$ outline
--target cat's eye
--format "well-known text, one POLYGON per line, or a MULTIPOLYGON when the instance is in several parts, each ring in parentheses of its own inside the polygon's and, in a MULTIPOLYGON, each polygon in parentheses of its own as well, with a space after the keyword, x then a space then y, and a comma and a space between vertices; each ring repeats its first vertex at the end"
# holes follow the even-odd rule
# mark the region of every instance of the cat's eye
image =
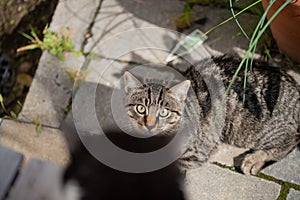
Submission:
POLYGON ((145 114, 146 113, 146 109, 145 106, 141 105, 137 105, 136 108, 137 112, 140 114, 145 114))
POLYGON ((168 109, 164 108, 163 108, 161 109, 160 109, 159 113, 160 117, 167 117, 169 115, 170 111, 168 109))

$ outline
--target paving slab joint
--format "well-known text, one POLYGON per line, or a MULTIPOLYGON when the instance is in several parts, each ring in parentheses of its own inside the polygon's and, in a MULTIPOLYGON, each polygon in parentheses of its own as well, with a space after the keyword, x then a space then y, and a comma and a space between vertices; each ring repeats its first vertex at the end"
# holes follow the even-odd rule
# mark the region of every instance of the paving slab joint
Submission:
POLYGON ((115 58, 107 57, 107 56, 92 52, 88 54, 87 58, 90 60, 98 60, 105 59, 111 61, 113 61, 126 64, 133 65, 142 65, 143 63, 135 61, 126 60, 115 58))
MULTIPOLYGON (((278 179, 272 176, 267 175, 263 173, 260 173, 256 175, 256 177, 264 180, 276 183, 280 185, 281 185, 281 189, 278 198, 277 196, 277 200, 284 200, 286 199, 288 194, 289 194, 290 189, 293 189, 297 191, 300 191, 300 185, 298 185, 294 183, 292 183, 278 179)), ((241 173, 237 171, 235 167, 231 166, 229 166, 216 162, 211 163, 217 166, 222 168, 227 169, 236 173, 241 173)))
MULTIPOLYGON (((26 121, 18 119, 10 119, 8 120, 14 121, 18 123, 20 123, 34 126, 38 127, 37 126, 39 125, 31 121, 26 121)), ((42 124, 40 125, 44 128, 47 128, 56 130, 60 130, 60 128, 53 126, 51 126, 42 124)), ((4 124, 0 124, 0 128, 1 126, 2 125, 4 124)))
POLYGON ((84 35, 84 39, 82 43, 81 44, 80 50, 85 56, 89 54, 91 52, 84 52, 84 49, 88 42, 89 38, 91 38, 93 36, 92 29, 96 21, 96 19, 98 15, 100 12, 102 6, 103 0, 99 0, 99 2, 96 9, 93 17, 92 20, 87 28, 85 33, 84 35))

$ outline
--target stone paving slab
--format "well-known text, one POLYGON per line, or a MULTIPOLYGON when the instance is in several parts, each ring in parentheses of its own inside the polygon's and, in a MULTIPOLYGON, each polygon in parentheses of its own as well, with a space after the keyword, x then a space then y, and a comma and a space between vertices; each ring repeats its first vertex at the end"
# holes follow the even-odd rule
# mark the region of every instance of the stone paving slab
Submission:
POLYGON ((299 200, 300 198, 300 191, 297 191, 293 189, 290 189, 290 191, 287 197, 287 200, 299 200))
POLYGON ((81 0, 60 0, 57 6, 50 25, 50 29, 59 33, 64 31, 69 37, 75 46, 76 49, 79 50, 82 44, 88 35, 86 35, 88 27, 89 27, 97 10, 100 1, 98 0, 85 1, 81 0))
POLYGON ((126 63, 122 63, 117 61, 105 59, 100 59, 102 60, 91 60, 88 66, 87 72, 88 72, 86 79, 85 78, 86 82, 92 82, 96 84, 99 84, 110 87, 114 87, 114 83, 120 79, 123 74, 124 71, 136 65, 126 63))
MULTIPOLYGON (((298 149, 294 149, 291 153, 287 155, 287 157, 278 162, 271 165, 262 170, 261 172, 268 175, 281 180, 297 184, 300 184, 300 153, 298 149)), ((244 149, 235 147, 225 144, 221 144, 215 154, 210 158, 210 162, 216 162, 229 166, 234 166, 234 158, 245 152, 248 149, 244 149)))
POLYGON ((72 94, 73 82, 72 78, 67 72, 75 74, 75 70, 80 68, 84 60, 84 57, 74 57, 71 55, 68 56, 64 62, 59 60, 55 57, 51 55, 46 52, 44 52, 39 63, 39 65, 22 110, 19 116, 19 120, 31 123, 31 122, 36 121, 44 125, 52 127, 59 127, 61 122, 64 117, 65 110, 68 104, 72 94))
POLYGON ((48 200, 65 200, 64 194, 62 188, 62 183, 63 169, 62 167, 49 162, 37 159, 31 158, 30 159, 27 164, 21 172, 17 179, 15 184, 12 188, 9 195, 8 199, 11 200, 43 200, 41 199, 48 200))
MULTIPOLYGON (((93 36, 89 41, 86 47, 86 51, 90 51, 100 43, 104 41, 112 36, 132 29, 144 27, 162 27, 171 29, 175 30, 175 17, 181 14, 184 6, 184 2, 178 1, 169 0, 163 1, 153 0, 147 1, 115 0, 103 1, 99 14, 95 20, 95 24, 92 30, 93 36), (150 5, 151 9, 148 9, 150 5)), ((122 43, 120 44, 116 43, 115 45, 127 45, 122 43)))
MULTIPOLYGON (((129 0, 122 1, 114 0, 104 1, 100 11, 96 19, 92 30, 93 36, 89 40, 85 51, 100 55, 105 58, 122 60, 123 61, 142 63, 164 63, 165 59, 175 46, 185 35, 175 31, 175 27, 168 20, 173 19, 173 24, 175 21, 175 16, 179 16, 182 12, 179 7, 183 6, 181 1, 174 1, 160 2, 156 0, 134 2, 129 0), (151 3, 160 8, 155 10, 155 12, 147 12, 148 8, 145 7, 151 3), (170 8, 173 8, 172 13, 170 8)), ((205 57, 209 54, 205 51, 205 57)))
POLYGON ((158 0, 139 0, 135 1, 129 0, 118 0, 118 4, 125 10, 130 13, 135 17, 148 22, 156 26, 175 30, 176 28, 175 20, 182 14, 184 8, 185 2, 183 1, 166 0, 162 1, 158 0))
POLYGON ((39 134, 36 133, 36 126, 31 124, 21 123, 15 121, 9 120, 4 120, 0 128, 0 144, 6 147, 12 148, 16 151, 20 152, 24 155, 25 163, 31 157, 35 157, 43 160, 47 160, 55 163, 61 165, 66 165, 69 160, 69 154, 67 146, 62 132, 57 129, 47 128, 44 127, 41 133, 39 134))
POLYGON ((212 155, 209 161, 212 163, 215 162, 228 166, 234 166, 234 158, 248 150, 246 149, 240 148, 232 146, 227 144, 221 143, 218 147, 216 152, 212 155))
MULTIPOLYGON (((168 49, 172 49, 176 43, 176 37, 171 36, 171 40, 169 41, 170 34, 164 34, 172 30, 156 31, 144 30, 145 27, 164 27, 175 30, 174 26, 163 25, 152 18, 158 18, 162 17, 160 21, 165 21, 166 18, 170 19, 177 13, 176 8, 180 6, 183 3, 179 1, 173 1, 168 4, 155 0, 135 2, 127 0, 123 1, 111 0, 109 1, 104 1, 95 22, 96 22, 92 30, 93 36, 89 41, 86 47, 86 51, 92 51, 93 53, 97 53, 107 58, 115 59, 117 57, 111 57, 115 53, 121 56, 122 48, 135 49, 127 46, 149 47, 149 42, 153 43, 152 45, 157 46, 168 49), (160 13, 160 9, 151 13, 143 11, 143 5, 144 6, 151 2, 162 7, 174 7, 175 13, 168 13, 164 15, 160 13), (126 37, 121 42, 117 42, 119 38, 117 37, 126 37), (137 41, 136 37, 140 37, 142 43, 137 41), (138 28, 139 31, 133 33, 132 30, 138 28), (139 7, 142 11, 136 10, 134 9, 139 7), (116 42, 111 42, 113 37, 116 42), (138 32, 142 30, 144 35, 138 32), (129 38, 126 34, 130 34, 129 38), (146 13, 149 15, 142 15, 146 13), (143 35, 147 36, 142 38, 143 35)), ((206 43, 210 46, 209 53, 216 54, 230 52, 238 52, 242 54, 242 49, 248 49, 248 40, 242 36, 238 27, 236 26, 234 21, 230 21, 218 29, 212 32, 208 35, 209 39, 206 43)), ((203 33, 231 16, 229 9, 210 8, 198 6, 195 7, 195 13, 199 14, 207 20, 203 25, 196 25, 184 32, 188 34, 198 27, 203 33)), ((238 17, 241 24, 246 26, 247 31, 249 35, 259 19, 248 14, 244 14, 238 17)), ((132 54, 127 52, 128 55, 123 58, 124 60, 131 61, 139 61, 132 54)), ((149 54, 134 51, 135 54, 142 58, 149 54)), ((178 16, 183 12, 178 10, 178 16)))
POLYGON ((229 170, 221 168, 212 164, 208 164, 198 169, 192 170, 187 173, 187 180, 186 187, 188 199, 193 200, 197 200, 201 199, 210 200, 241 199, 245 200, 256 199, 264 199, 268 200, 277 198, 279 194, 281 188, 278 184, 251 176, 247 176, 236 173, 229 170))
MULTIPOLYGON (((131 62, 144 63, 163 63, 165 59, 171 51, 179 39, 179 35, 177 32, 157 27, 144 27, 144 28, 128 30, 124 31, 119 30, 118 34, 110 34, 110 38, 102 42, 96 43, 96 47, 92 49, 92 53, 100 54, 103 57, 115 60, 119 60, 131 62)), ((101 33, 98 29, 96 33, 101 33)), ((126 28, 130 29, 131 25, 126 28)), ((96 37, 95 35, 92 39, 96 37)))
MULTIPOLYGON (((228 53, 237 53, 242 55, 244 50, 248 49, 249 42, 245 36, 244 36, 234 20, 229 21, 216 29, 212 31, 208 34, 208 39, 206 43, 210 46, 210 48, 217 52, 228 53)), ((231 17, 232 17, 231 10, 227 9, 208 7, 196 5, 193 9, 196 17, 200 18, 205 19, 205 23, 201 24, 194 24, 187 30, 184 32, 190 32, 195 29, 198 28, 204 32, 208 31, 212 28, 231 17)), ((237 17, 238 21, 244 29, 250 38, 252 34, 260 17, 252 15, 248 13, 243 13, 237 17)), ((261 48, 258 43, 258 47, 257 50, 261 48)))
POLYGON ((294 149, 288 156, 282 160, 269 166, 261 172, 274 177, 278 179, 286 181, 297 184, 300 184, 300 152, 298 149, 294 149))
POLYGON ((0 145, 0 161, 1 159, 0 166, 0 200, 4 199, 8 192, 16 177, 18 173, 23 159, 23 155, 8 148, 6 148, 0 145))
MULTIPOLYGON (((62 62, 45 52, 44 52, 41 58, 33 81, 28 94, 21 113, 20 112, 19 119, 23 121, 30 122, 37 119, 41 124, 58 128, 63 119, 64 115, 64 110, 68 104, 71 96, 72 82, 69 77, 66 77, 65 68, 69 68, 76 70, 82 66, 84 60, 84 56, 78 57, 74 57, 70 54, 64 62, 62 62)), ((88 1, 66 0, 61 0, 58 4, 53 17, 50 27, 51 30, 65 35, 69 37, 75 46, 75 50, 79 50, 83 44, 86 37, 87 30, 94 17, 99 1, 88 1)))

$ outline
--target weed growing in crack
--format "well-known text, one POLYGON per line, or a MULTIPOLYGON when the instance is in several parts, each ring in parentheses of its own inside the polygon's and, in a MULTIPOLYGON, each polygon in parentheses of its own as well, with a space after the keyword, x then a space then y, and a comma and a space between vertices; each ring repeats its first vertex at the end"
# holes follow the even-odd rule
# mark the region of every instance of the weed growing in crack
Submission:
POLYGON ((34 28, 31 28, 31 32, 30 35, 29 35, 25 33, 21 33, 22 35, 31 41, 31 44, 21 47, 17 49, 17 52, 36 49, 46 50, 51 54, 55 56, 59 59, 63 61, 65 60, 65 55, 68 53, 72 53, 76 56, 78 56, 82 53, 75 51, 74 45, 67 34, 64 34, 60 35, 53 31, 51 31, 47 25, 43 31, 43 40, 42 40, 38 37, 37 32, 34 28))

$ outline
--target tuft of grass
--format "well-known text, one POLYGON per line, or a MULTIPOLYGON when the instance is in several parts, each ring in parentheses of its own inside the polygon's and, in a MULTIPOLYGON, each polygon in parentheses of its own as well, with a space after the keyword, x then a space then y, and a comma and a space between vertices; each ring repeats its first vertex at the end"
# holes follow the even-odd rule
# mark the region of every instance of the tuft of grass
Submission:
POLYGON ((254 58, 254 54, 256 50, 257 46, 259 40, 270 24, 274 19, 291 1, 292 0, 288 0, 284 3, 281 6, 274 14, 274 15, 270 17, 270 18, 266 23, 266 18, 267 14, 272 6, 276 0, 270 0, 269 4, 265 11, 261 17, 251 37, 248 49, 239 66, 231 80, 229 85, 225 93, 225 99, 228 94, 238 74, 244 65, 244 86, 243 103, 245 100, 245 94, 247 79, 247 74, 248 70, 252 71, 252 66, 254 58))
POLYGON ((43 127, 41 123, 40 124, 40 119, 38 118, 34 118, 33 120, 33 124, 36 126, 35 131, 36 129, 37 136, 41 134, 43 129, 43 127))
POLYGON ((187 28, 190 27, 191 23, 193 19, 192 6, 190 3, 186 3, 184 9, 183 13, 182 13, 176 21, 177 28, 182 30, 187 28))

